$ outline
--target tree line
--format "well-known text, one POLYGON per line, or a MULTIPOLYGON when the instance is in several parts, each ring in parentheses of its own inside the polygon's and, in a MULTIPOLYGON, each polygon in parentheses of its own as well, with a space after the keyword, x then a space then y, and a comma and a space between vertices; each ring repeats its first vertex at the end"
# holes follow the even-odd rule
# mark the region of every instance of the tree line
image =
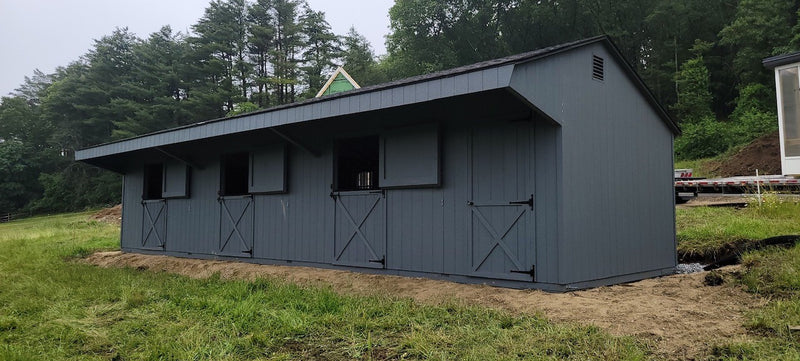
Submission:
POLYGON ((397 0, 390 10, 390 31, 386 41, 388 55, 376 57, 367 39, 352 28, 344 36, 333 33, 324 13, 314 10, 303 0, 212 0, 187 35, 167 26, 143 39, 121 27, 96 41, 91 50, 79 59, 48 74, 36 71, 14 92, 0 100, 0 213, 23 209, 39 212, 69 210, 119 201, 120 187, 119 176, 70 161, 75 149, 168 128, 298 101, 315 95, 336 65, 342 65, 362 86, 369 85, 545 47, 600 34, 609 35, 659 99, 681 123, 685 134, 676 140, 676 157, 683 159, 713 156, 777 128, 772 73, 761 66, 761 58, 800 48, 799 2, 786 0, 534 0, 397 0))

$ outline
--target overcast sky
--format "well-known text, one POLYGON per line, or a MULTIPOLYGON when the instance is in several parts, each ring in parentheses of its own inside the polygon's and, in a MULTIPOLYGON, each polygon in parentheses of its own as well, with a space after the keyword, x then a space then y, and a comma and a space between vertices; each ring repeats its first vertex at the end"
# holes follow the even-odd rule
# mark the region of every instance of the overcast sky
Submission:
MULTIPOLYGON (((91 48, 93 40, 109 34, 117 27, 127 27, 141 38, 145 38, 165 25, 171 25, 174 30, 186 33, 202 14, 209 1, 203 0, 130 0, 126 1, 110 0, 0 0, 0 96, 5 96, 16 88, 36 69, 48 73, 77 59, 91 48)), ((324 12, 335 33, 343 36, 352 25, 370 41, 377 55, 385 53, 384 37, 388 32, 388 11, 394 0, 307 0, 312 9, 324 12)))

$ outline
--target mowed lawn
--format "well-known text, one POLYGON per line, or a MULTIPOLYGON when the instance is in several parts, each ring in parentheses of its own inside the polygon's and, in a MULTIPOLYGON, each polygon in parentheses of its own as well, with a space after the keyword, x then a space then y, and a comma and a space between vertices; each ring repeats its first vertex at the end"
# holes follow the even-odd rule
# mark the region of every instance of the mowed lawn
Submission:
POLYGON ((550 323, 541 317, 516 315, 460 304, 424 305, 405 299, 340 295, 329 289, 302 287, 267 279, 253 282, 222 280, 217 277, 199 280, 169 274, 125 269, 104 269, 80 263, 80 258, 97 250, 118 248, 118 227, 88 220, 88 212, 22 220, 0 225, 0 360, 339 360, 431 359, 436 360, 509 360, 572 359, 638 360, 650 358, 650 352, 645 344, 630 338, 614 337, 594 327, 550 323))

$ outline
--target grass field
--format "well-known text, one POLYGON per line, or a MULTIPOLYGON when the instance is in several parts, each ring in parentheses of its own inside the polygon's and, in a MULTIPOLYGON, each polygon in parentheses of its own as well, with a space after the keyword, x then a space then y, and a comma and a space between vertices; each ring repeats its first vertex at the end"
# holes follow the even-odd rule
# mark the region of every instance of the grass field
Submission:
MULTIPOLYGON (((773 247, 745 253, 742 257, 744 267, 740 274, 734 276, 730 281, 737 283, 749 291, 769 298, 770 302, 764 308, 751 311, 745 326, 756 336, 755 341, 713 346, 714 359, 731 360, 800 360, 800 348, 798 344, 798 334, 789 331, 789 326, 800 326, 800 246, 787 249, 773 247)), ((681 208, 676 210, 678 247, 682 253, 712 254, 733 244, 739 244, 774 236, 800 234, 800 204, 768 195, 761 206, 754 203, 743 209, 698 207, 692 208, 681 208)))
MULTIPOLYGON (((426 359, 443 360, 597 359, 612 360, 638 360, 654 358, 646 342, 629 337, 614 337, 594 327, 552 323, 541 317, 516 315, 452 302, 441 305, 424 305, 405 298, 343 296, 327 288, 303 287, 265 278, 254 282, 223 280, 218 277, 200 280, 168 274, 130 269, 105 269, 83 264, 79 259, 97 250, 118 248, 118 227, 88 220, 88 212, 28 219, 0 225, 0 351, 0 360, 290 360, 299 359, 344 360, 426 359)), ((709 339, 710 360, 800 359, 796 336, 787 327, 800 324, 800 248, 762 250, 744 254, 744 271, 728 280, 745 289, 772 298, 765 308, 750 311, 746 325, 753 335, 752 340, 720 345, 709 339)), ((730 243, 800 232, 800 204, 768 199, 764 206, 741 209, 707 208, 678 209, 677 216, 679 247, 684 252, 712 252, 730 243)))
POLYGON ((341 296, 329 289, 300 287, 275 280, 261 280, 253 282, 221 280, 217 277, 199 280, 168 274, 124 269, 104 269, 80 263, 80 258, 96 250, 118 248, 118 227, 87 220, 87 213, 28 219, 0 225, 0 334, 0 360, 305 360, 309 359, 342 360, 426 359, 441 360, 505 360, 574 359, 640 360, 651 358, 647 345, 632 338, 613 337, 597 328, 551 323, 540 317, 513 315, 483 308, 452 303, 436 306, 419 304, 407 299, 341 296))
POLYGON ((757 240, 782 235, 793 235, 800 234, 800 204, 796 200, 788 201, 773 194, 768 194, 763 197, 763 203, 760 207, 757 202, 751 202, 747 208, 739 209, 722 207, 718 208, 704 207, 680 208, 676 209, 676 227, 679 253, 690 255, 710 255, 727 246, 751 240, 757 240))

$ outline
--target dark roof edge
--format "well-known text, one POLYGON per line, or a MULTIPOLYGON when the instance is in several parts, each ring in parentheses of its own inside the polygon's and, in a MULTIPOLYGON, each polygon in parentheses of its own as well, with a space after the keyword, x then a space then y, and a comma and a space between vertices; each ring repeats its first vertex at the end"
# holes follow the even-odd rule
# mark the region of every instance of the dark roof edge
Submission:
MULTIPOLYGON (((546 55, 551 55, 577 47, 596 42, 604 42, 611 52, 621 63, 623 69, 631 79, 639 90, 644 93, 645 97, 650 104, 654 108, 665 123, 673 132, 676 135, 681 135, 682 132, 678 123, 674 120, 663 106, 657 99, 648 86, 644 82, 635 69, 625 57, 620 50, 608 35, 601 35, 579 41, 581 43, 566 48, 550 52, 546 55)), ((539 57, 533 57, 524 61, 526 62, 535 60, 539 57)))
POLYGON ((629 61, 624 56, 620 50, 612 40, 608 36, 604 36, 606 45, 611 49, 613 54, 620 60, 626 73, 634 82, 634 83, 645 96, 650 104, 654 107, 661 117, 664 122, 668 125, 676 136, 683 134, 676 120, 673 119, 669 113, 657 99, 649 87, 645 84, 643 80, 629 61))
POLYGON ((766 68, 771 69, 784 65, 800 62, 800 52, 796 52, 794 53, 784 54, 770 57, 763 59, 762 63, 766 68))
POLYGON ((567 43, 539 49, 524 53, 481 62, 432 73, 420 75, 339 93, 318 98, 312 98, 297 102, 259 110, 234 116, 214 119, 161 130, 132 137, 103 143, 82 148, 77 151, 82 151, 117 143, 125 142, 150 136, 227 120, 239 118, 312 104, 377 91, 453 76, 480 70, 512 64, 522 63, 566 51, 608 38, 604 35, 600 35, 567 43))

